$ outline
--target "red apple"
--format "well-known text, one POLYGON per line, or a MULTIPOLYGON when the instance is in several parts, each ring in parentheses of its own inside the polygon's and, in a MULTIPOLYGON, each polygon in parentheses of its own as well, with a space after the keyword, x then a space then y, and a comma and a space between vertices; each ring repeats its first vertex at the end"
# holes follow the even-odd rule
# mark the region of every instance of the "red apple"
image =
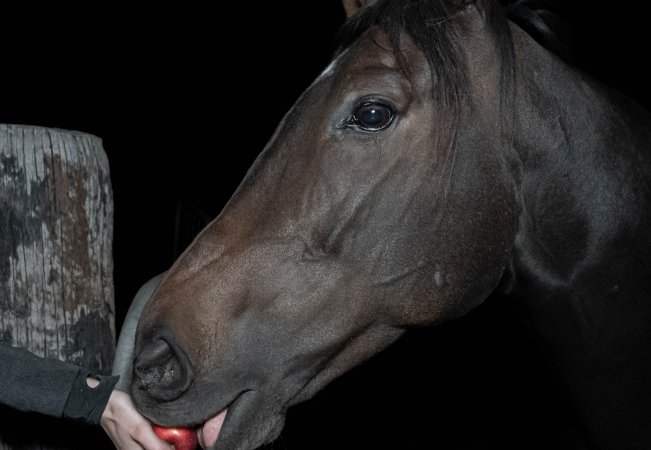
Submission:
POLYGON ((152 424, 153 430, 158 437, 174 446, 176 450, 195 450, 197 446, 198 442, 196 430, 191 428, 177 427, 163 427, 158 425, 152 424))

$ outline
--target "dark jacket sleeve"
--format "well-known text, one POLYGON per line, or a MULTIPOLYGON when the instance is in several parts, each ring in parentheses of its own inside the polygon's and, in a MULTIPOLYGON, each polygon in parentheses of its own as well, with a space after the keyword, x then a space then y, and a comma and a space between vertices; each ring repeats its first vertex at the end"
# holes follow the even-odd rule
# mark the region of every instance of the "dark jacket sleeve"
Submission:
POLYGON ((39 413, 59 418, 81 421, 94 425, 98 424, 113 389, 119 378, 96 375, 81 367, 62 361, 50 358, 42 358, 24 349, 11 346, 0 341, 0 403, 21 411, 39 413), (98 379, 100 383, 96 388, 90 388, 85 381, 88 377, 98 379))

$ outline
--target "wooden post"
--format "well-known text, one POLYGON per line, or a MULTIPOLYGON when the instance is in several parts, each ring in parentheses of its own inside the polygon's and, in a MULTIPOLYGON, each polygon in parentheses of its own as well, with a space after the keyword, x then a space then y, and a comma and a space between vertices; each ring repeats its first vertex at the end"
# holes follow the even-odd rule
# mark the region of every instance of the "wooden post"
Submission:
MULTIPOLYGON (((0 339, 25 348, 40 356, 65 360, 104 374, 110 374, 115 346, 115 328, 112 253, 113 202, 108 163, 100 138, 80 132, 31 126, 0 124, 0 339)), ((16 412, 3 407, 0 411, 0 449, 107 448, 101 430, 16 412), (27 434, 17 431, 16 422, 29 421, 27 434)))

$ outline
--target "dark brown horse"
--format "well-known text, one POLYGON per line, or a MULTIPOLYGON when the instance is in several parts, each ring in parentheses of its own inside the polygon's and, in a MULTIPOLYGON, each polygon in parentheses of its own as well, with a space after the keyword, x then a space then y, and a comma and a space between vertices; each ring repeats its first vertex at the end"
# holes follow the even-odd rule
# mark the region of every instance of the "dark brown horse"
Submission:
MULTIPOLYGON (((524 305, 534 330, 580 417, 578 448, 651 448, 651 121, 636 106, 571 68, 510 21, 496 1, 431 0, 344 1, 350 19, 343 28, 339 54, 293 106, 222 213, 203 231, 160 281, 154 280, 133 304, 134 315, 154 291, 142 312, 135 337, 134 378, 129 388, 136 404, 146 416, 158 424, 198 426, 203 447, 223 450, 252 449, 275 439, 281 431, 288 408, 313 396, 332 380, 381 351, 412 327, 438 324, 464 316, 497 289, 524 305)), ((121 338, 121 348, 129 347, 129 337, 121 338)))

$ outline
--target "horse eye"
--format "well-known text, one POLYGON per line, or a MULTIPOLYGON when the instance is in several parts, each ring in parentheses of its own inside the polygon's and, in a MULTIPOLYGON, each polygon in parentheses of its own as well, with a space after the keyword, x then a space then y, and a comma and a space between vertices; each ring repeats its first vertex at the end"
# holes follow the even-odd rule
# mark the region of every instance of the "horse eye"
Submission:
POLYGON ((387 127, 393 120, 394 114, 393 110, 388 106, 382 103, 364 103, 357 107, 353 115, 349 121, 349 125, 354 126, 366 131, 379 131, 387 127))

